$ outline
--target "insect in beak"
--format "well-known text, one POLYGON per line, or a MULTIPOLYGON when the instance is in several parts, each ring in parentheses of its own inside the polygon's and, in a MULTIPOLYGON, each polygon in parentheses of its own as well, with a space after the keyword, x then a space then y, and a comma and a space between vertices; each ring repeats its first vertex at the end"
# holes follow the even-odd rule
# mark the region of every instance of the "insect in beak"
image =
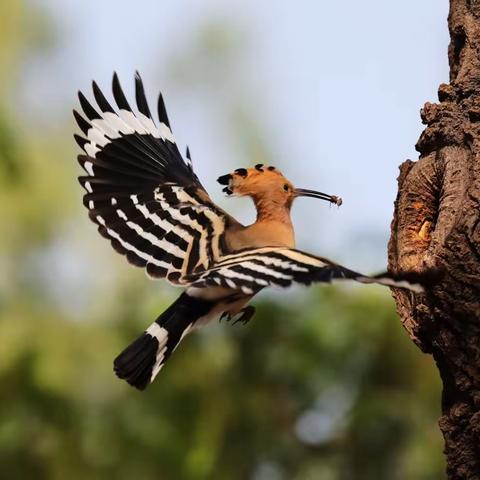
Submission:
POLYGON ((312 190, 305 189, 301 189, 297 188, 295 191, 295 196, 298 197, 302 196, 316 198, 328 201, 339 206, 343 204, 341 197, 330 195, 320 192, 312 190))

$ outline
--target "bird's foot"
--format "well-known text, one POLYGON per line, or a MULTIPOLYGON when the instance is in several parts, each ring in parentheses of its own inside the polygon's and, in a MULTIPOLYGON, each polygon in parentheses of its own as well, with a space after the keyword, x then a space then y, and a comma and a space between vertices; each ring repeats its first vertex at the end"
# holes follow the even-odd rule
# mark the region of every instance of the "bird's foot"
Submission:
POLYGON ((228 322, 233 321, 232 326, 239 322, 245 324, 249 322, 255 313, 256 310, 254 306, 249 305, 240 310, 237 314, 231 316, 230 312, 223 312, 219 319, 220 323, 224 318, 228 322))
POLYGON ((232 318, 229 312, 226 311, 222 313, 219 319, 219 322, 221 322, 225 317, 227 322, 229 322, 232 318))
POLYGON ((248 306, 247 306, 241 310, 240 309, 239 315, 241 312, 241 314, 238 318, 237 317, 233 323, 233 325, 240 322, 244 324, 244 325, 248 323, 251 320, 255 313, 255 307, 254 307, 250 305, 248 306))

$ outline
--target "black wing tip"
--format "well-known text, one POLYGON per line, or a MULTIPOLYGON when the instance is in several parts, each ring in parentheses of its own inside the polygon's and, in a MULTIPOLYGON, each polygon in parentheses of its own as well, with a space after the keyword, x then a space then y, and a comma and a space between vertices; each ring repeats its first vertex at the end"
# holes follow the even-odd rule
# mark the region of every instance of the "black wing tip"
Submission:
POLYGON ((81 90, 79 90, 78 89, 77 94, 80 104, 82 107, 83 109, 83 105, 86 101, 88 104, 88 102, 85 96, 81 90))
POLYGON ((102 112, 106 112, 115 113, 115 111, 106 98, 101 89, 95 80, 93 80, 92 83, 92 88, 94 95, 96 101, 102 112))
MULTIPOLYGON (((74 134, 74 138, 76 142, 82 150, 86 153, 85 148, 85 144, 89 143, 89 141, 83 137, 77 134, 74 134)), ((83 156, 82 154, 81 156, 83 156)))
POLYGON ((142 91, 144 90, 143 81, 138 70, 136 70, 134 76, 135 84, 137 93, 138 91, 142 91))
POLYGON ((97 96, 99 95, 103 96, 103 92, 101 90, 99 86, 95 80, 92 80, 92 88, 95 98, 97 100, 97 104, 98 102, 97 96))
POLYGON ((84 162, 93 160, 87 155, 83 154, 79 154, 77 157, 77 160, 80 162, 84 162))
POLYGON ((102 118, 90 103, 82 92, 79 89, 78 93, 78 97, 83 111, 89 120, 97 119, 102 118))
POLYGON ((118 75, 116 71, 113 72, 112 81, 112 90, 114 91, 118 89, 119 90, 121 90, 121 86, 120 81, 118 75))
POLYGON ((80 102, 85 101, 87 101, 85 96, 81 90, 78 90, 77 93, 78 97, 80 102))
POLYGON ((142 79, 138 70, 135 70, 135 95, 138 111, 144 115, 148 118, 152 119, 152 118, 146 97, 145 91, 142 79))
POLYGON ((424 287, 429 287, 437 285, 445 276, 446 270, 442 265, 437 267, 428 268, 421 272, 413 271, 406 271, 395 273, 386 272, 374 275, 372 278, 376 278, 389 277, 396 281, 405 281, 412 284, 418 284, 424 287))
POLYGON ((117 104, 118 108, 123 109, 128 111, 132 111, 132 110, 129 104, 121 86, 117 73, 114 70, 112 81, 112 89, 115 101, 117 104))
POLYGON ((159 120, 160 122, 165 124, 167 127, 171 129, 171 128, 166 108, 163 96, 161 92, 159 93, 158 102, 158 112, 159 120))
POLYGON ((72 112, 77 124, 81 130, 86 136, 88 132, 88 131, 91 127, 91 126, 82 116, 77 110, 73 109, 72 112))
POLYGON ((84 175, 80 176, 77 179, 80 184, 80 185, 84 186, 85 182, 90 181, 92 177, 84 175))

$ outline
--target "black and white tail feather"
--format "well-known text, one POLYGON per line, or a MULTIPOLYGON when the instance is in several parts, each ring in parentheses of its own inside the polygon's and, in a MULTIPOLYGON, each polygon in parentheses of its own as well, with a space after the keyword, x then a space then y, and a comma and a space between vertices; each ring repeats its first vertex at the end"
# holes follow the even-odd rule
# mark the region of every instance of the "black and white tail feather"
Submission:
POLYGON ((149 326, 146 331, 126 348, 114 361, 114 370, 118 377, 125 380, 131 385, 142 391, 152 382, 184 336, 194 327, 196 322, 207 316, 215 304, 183 293, 167 310, 160 315, 158 319, 149 326))
POLYGON ((347 279, 409 289, 415 292, 423 291, 420 284, 386 274, 380 278, 366 276, 337 265, 328 260, 293 249, 278 247, 266 247, 233 252, 224 252, 223 239, 225 228, 239 223, 213 203, 194 172, 188 147, 184 161, 176 145, 162 96, 158 100, 158 127, 149 109, 141 79, 138 72, 135 77, 135 93, 137 112, 132 109, 122 90, 117 75, 113 76, 112 88, 116 109, 111 105, 95 82, 91 85, 98 109, 79 91, 79 99, 84 115, 74 111, 74 115, 83 135, 75 135, 75 139, 84 152, 77 159, 87 174, 78 178, 86 192, 83 199, 91 220, 98 226, 99 233, 110 241, 111 245, 133 265, 144 268, 147 274, 154 278, 163 278, 176 285, 186 286, 187 290, 138 338, 127 347, 114 361, 114 370, 118 376, 142 391, 151 383, 183 337, 193 328, 218 313, 218 301, 203 299, 200 293, 220 286, 248 298, 266 287, 287 287, 294 283, 305 285, 347 279))

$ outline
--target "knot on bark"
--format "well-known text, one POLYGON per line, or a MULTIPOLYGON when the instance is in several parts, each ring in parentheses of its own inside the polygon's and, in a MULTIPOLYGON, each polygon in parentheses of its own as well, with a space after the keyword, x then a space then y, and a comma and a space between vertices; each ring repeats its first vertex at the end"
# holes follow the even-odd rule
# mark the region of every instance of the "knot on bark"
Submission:
MULTIPOLYGON (((461 108, 455 103, 451 101, 445 101, 439 104, 427 102, 420 112, 422 122, 428 126, 422 133, 416 145, 416 149, 423 155, 427 155, 431 152, 446 146, 455 145, 463 145, 466 139, 465 124, 465 114, 461 108)), ((453 95, 454 89, 452 86, 448 92, 453 95)))
POLYGON ((392 237, 389 247, 389 255, 390 265, 395 267, 396 271, 419 271, 436 266, 425 255, 431 242, 438 214, 440 186, 438 180, 438 173, 435 158, 432 156, 421 159, 415 163, 407 161, 400 168, 400 174, 398 178, 399 188, 399 193, 395 202, 395 208, 396 214, 392 223, 392 231, 396 232, 396 236, 392 237))
POLYGON ((438 121, 442 106, 434 103, 426 102, 420 112, 422 123, 427 125, 432 123, 438 121))
POLYGON ((456 96, 456 92, 454 87, 452 85, 443 83, 439 86, 438 91, 438 98, 440 102, 451 101, 455 100, 456 96))

